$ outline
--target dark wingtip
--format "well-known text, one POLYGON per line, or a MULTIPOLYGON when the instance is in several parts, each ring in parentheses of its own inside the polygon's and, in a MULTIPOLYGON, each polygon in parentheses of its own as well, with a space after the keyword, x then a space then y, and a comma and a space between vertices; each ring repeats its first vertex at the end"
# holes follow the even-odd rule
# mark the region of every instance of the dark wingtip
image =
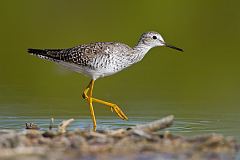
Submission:
POLYGON ((42 55, 43 55, 47 52, 45 50, 39 49, 28 48, 27 52, 31 54, 42 55))
POLYGON ((34 51, 34 49, 30 48, 28 48, 27 51, 29 53, 33 53, 34 51))

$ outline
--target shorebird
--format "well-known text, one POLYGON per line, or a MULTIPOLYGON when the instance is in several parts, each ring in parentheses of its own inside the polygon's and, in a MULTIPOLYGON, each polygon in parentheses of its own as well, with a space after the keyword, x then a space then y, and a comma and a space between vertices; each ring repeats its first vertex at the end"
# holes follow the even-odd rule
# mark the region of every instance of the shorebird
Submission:
POLYGON ((91 80, 89 84, 83 92, 82 96, 88 103, 90 108, 90 112, 93 123, 93 129, 95 132, 97 127, 96 120, 93 105, 92 103, 94 102, 106 105, 106 106, 110 107, 111 111, 116 113, 118 117, 124 120, 128 119, 120 107, 116 104, 101 100, 93 97, 93 89, 95 80, 103 77, 112 75, 142 60, 143 58, 151 48, 159 46, 164 46, 175 49, 179 51, 183 51, 183 50, 174 46, 168 44, 164 40, 160 34, 156 32, 152 31, 142 34, 136 46, 132 48, 125 44, 116 42, 98 42, 86 44, 79 45, 75 47, 66 49, 28 49, 28 52, 41 58, 53 61, 66 67, 72 70, 85 75, 91 78, 91 80))

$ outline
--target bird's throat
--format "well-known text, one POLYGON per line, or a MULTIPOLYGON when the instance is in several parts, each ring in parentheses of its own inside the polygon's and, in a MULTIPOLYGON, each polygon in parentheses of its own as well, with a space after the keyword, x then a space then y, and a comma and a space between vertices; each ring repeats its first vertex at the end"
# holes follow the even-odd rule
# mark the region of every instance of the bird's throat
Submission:
POLYGON ((133 49, 133 54, 132 55, 134 59, 135 57, 137 62, 141 60, 142 60, 142 59, 152 47, 150 46, 148 46, 142 43, 138 43, 133 49))

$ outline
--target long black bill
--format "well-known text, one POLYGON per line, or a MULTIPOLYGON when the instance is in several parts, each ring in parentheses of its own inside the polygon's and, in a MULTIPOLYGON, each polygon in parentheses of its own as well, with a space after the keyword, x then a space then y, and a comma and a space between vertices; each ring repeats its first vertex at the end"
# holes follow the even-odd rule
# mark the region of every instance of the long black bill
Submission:
POLYGON ((169 44, 165 44, 166 47, 170 48, 183 52, 184 50, 180 48, 173 46, 169 44))

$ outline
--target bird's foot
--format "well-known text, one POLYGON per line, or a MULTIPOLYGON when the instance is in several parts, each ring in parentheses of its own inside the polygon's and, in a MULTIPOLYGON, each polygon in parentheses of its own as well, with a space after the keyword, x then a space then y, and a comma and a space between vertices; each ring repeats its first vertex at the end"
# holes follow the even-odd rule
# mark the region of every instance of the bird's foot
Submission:
POLYGON ((115 112, 117 115, 118 116, 122 119, 124 120, 128 120, 128 118, 124 113, 120 107, 115 104, 111 103, 101 100, 88 96, 88 93, 87 95, 89 88, 87 88, 83 93, 82 95, 83 99, 87 100, 88 102, 92 101, 90 102, 96 102, 102 104, 104 104, 110 107, 112 112, 115 112))
POLYGON ((111 107, 111 111, 116 113, 120 118, 124 120, 128 120, 128 118, 121 109, 120 107, 119 107, 115 104, 111 105, 113 106, 109 106, 111 107))

